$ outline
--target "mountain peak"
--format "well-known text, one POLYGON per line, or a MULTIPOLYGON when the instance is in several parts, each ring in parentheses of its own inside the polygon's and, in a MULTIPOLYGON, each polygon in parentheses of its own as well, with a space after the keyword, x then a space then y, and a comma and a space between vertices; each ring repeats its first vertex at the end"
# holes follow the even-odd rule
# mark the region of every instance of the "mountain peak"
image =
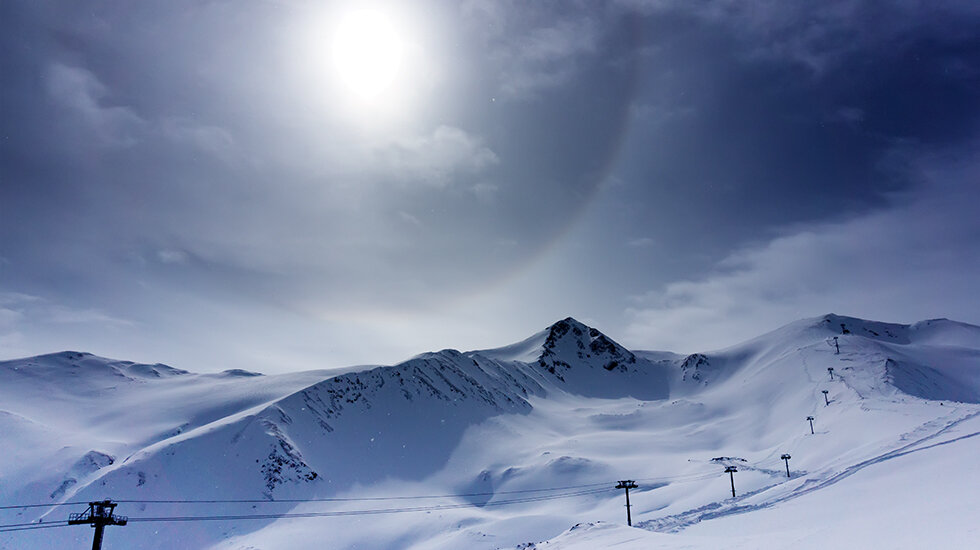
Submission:
POLYGON ((577 329, 580 333, 590 330, 595 330, 580 322, 572 317, 566 317, 566 318, 558 321, 548 327, 549 336, 556 335, 559 337, 571 330, 577 329))
POLYGON ((561 378, 561 371, 572 368, 573 362, 591 365, 601 365, 606 371, 625 370, 625 365, 636 363, 636 358, 633 353, 606 336, 598 330, 589 326, 569 317, 552 324, 549 328, 538 363, 549 371, 561 378))

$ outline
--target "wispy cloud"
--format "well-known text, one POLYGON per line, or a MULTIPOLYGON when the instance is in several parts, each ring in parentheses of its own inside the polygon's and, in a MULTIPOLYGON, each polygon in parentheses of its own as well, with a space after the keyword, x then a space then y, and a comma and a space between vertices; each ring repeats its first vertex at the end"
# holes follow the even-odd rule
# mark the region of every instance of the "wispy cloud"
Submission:
POLYGON ((500 190, 499 186, 495 184, 487 182, 480 182, 473 185, 470 189, 473 194, 481 201, 485 203, 490 203, 494 201, 500 190))
POLYGON ((957 0, 939 3, 926 3, 913 0, 892 2, 884 4, 867 0, 842 0, 830 2, 748 2, 737 0, 720 0, 705 2, 690 2, 682 0, 617 0, 619 6, 651 15, 681 12, 723 27, 737 30, 737 37, 747 46, 746 55, 759 57, 790 59, 811 70, 813 74, 821 74, 852 53, 872 49, 894 47, 895 42, 924 27, 939 24, 947 17, 980 17, 980 4, 970 0, 957 0))
POLYGON ((183 250, 171 249, 162 249, 157 251, 157 258, 161 263, 168 264, 186 264, 189 260, 189 254, 183 250))
POLYGON ((161 135, 167 139, 179 144, 187 145, 205 153, 225 161, 230 162, 237 159, 235 138, 226 129, 213 125, 201 124, 189 119, 181 117, 168 117, 162 119, 158 125, 161 135))
POLYGON ((639 248, 654 246, 655 242, 652 238, 646 237, 639 237, 631 240, 627 242, 627 246, 639 248))
POLYGON ((694 351, 727 346, 795 319, 831 312, 855 314, 887 321, 908 322, 939 316, 980 323, 980 313, 969 298, 980 294, 980 223, 973 195, 980 164, 942 162, 931 165, 926 161, 927 182, 911 193, 895 198, 889 208, 835 223, 826 223, 797 228, 761 245, 736 251, 718 264, 712 274, 700 279, 677 281, 635 298, 635 305, 626 312, 631 321, 627 331, 630 342, 647 347, 694 351), (957 168, 934 168, 946 164, 957 168))
POLYGON ((453 182, 456 175, 475 174, 499 162, 497 155, 478 138, 470 135, 458 128, 447 126, 440 126, 429 135, 398 139, 376 149, 375 153, 378 161, 375 166, 385 171, 385 176, 403 181, 415 182, 440 187, 447 186, 453 182))
POLYGON ((53 63, 47 70, 46 79, 47 91, 52 100, 75 116, 102 145, 124 147, 134 145, 138 140, 138 135, 145 122, 133 109, 127 106, 108 104, 110 94, 106 86, 89 70, 79 67, 53 63))
POLYGON ((79 309, 56 305, 51 305, 45 309, 42 320, 54 323, 64 324, 79 323, 92 323, 104 325, 127 326, 135 324, 130 320, 110 315, 100 310, 88 308, 84 309, 79 309))
POLYGON ((42 297, 28 294, 0 290, 0 360, 36 353, 43 353, 51 351, 49 340, 53 334, 58 334, 65 330, 72 331, 77 327, 87 331, 103 331, 107 329, 123 329, 136 325, 132 321, 114 316, 93 308, 78 308, 56 303, 42 297))
POLYGON ((0 306, 15 305, 30 303, 39 301, 42 299, 36 296, 17 292, 8 292, 0 291, 0 306))
POLYGON ((397 211, 397 217, 410 226, 419 227, 423 225, 421 221, 415 216, 404 211, 397 211))
POLYGON ((72 124, 75 132, 83 133, 86 138, 75 142, 90 143, 105 147, 132 147, 151 138, 161 139, 190 149, 225 162, 237 160, 235 139, 229 131, 218 126, 194 121, 188 117, 178 116, 146 117, 140 115, 133 107, 121 104, 113 104, 114 95, 107 85, 91 71, 83 67, 52 63, 48 68, 45 75, 46 90, 50 99, 68 114, 62 124, 72 124))
POLYGON ((557 18, 552 10, 531 3, 472 0, 464 3, 462 10, 475 30, 483 34, 493 66, 499 78, 499 91, 502 97, 524 99, 536 97, 539 93, 565 84, 576 74, 579 57, 595 53, 600 33, 599 23, 582 10, 582 6, 572 2, 562 4, 562 15, 557 18))
POLYGON ((17 292, 0 292, 0 327, 10 328, 16 325, 24 324, 51 323, 63 324, 74 323, 93 323, 119 325, 133 325, 132 321, 107 314, 102 311, 92 308, 76 308, 56 303, 41 297, 17 292))

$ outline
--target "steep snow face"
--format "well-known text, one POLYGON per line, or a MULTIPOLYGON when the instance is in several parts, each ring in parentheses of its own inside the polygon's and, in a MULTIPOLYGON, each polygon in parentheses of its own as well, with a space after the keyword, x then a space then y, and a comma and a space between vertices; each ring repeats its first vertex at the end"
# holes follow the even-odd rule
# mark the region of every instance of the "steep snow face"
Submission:
MULTIPOLYGON (((453 349, 427 354, 397 365, 334 377, 291 395, 259 414, 267 430, 272 426, 276 428, 274 447, 284 447, 281 442, 285 436, 306 457, 303 461, 337 491, 355 484, 366 485, 388 477, 415 479, 431 474, 439 468, 458 443, 465 429, 500 413, 525 414, 530 411, 529 396, 543 393, 542 384, 524 372, 478 356, 469 357, 453 349), (356 462, 348 459, 357 456, 356 462)), ((270 496, 275 488, 267 481, 270 496)))

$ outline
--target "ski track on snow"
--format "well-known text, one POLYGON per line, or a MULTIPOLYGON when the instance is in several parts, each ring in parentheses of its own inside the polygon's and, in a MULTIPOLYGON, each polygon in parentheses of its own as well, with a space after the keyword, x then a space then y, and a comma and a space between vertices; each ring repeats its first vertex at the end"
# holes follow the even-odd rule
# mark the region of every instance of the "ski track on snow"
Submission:
MULTIPOLYGON (((920 447, 924 443, 931 441, 941 436, 953 428, 980 415, 980 411, 975 411, 955 420, 947 422, 940 428, 911 442, 848 467, 824 479, 808 479, 798 488, 787 494, 776 496, 758 504, 738 505, 737 501, 742 501, 765 492, 784 483, 771 484, 756 490, 747 492, 725 502, 715 502, 677 514, 638 523, 637 527, 656 532, 676 533, 687 527, 703 521, 772 507, 779 503, 789 501, 835 484, 870 466, 920 451, 950 444, 980 435, 980 431, 974 432, 951 439, 920 447)), ((904 441, 909 437, 935 426, 942 419, 936 419, 924 423, 912 430, 901 435, 898 441, 904 441)))

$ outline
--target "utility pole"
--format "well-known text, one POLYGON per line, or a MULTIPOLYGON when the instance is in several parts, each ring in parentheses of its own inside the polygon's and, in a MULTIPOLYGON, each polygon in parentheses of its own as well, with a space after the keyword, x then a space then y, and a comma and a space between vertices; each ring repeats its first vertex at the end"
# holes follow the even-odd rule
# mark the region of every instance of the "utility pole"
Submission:
POLYGON ((829 404, 828 393, 830 392, 827 390, 822 390, 822 394, 824 395, 825 399, 825 406, 828 406, 829 404))
POLYGON ((627 518, 628 526, 631 526, 631 516, 630 509, 631 507, 629 499, 629 489, 634 489, 638 488, 638 487, 633 480, 621 480, 616 487, 618 489, 625 489, 626 504, 627 512, 627 518))
POLYGON ((839 348, 838 337, 836 336, 834 336, 833 341, 834 339, 834 343, 836 350, 835 354, 839 354, 839 348))
POLYGON ((790 471, 788 465, 788 461, 791 457, 790 454, 782 454, 780 458, 784 460, 786 464, 786 468, 787 478, 791 477, 790 475, 790 471))
POLYGON ((832 367, 828 367, 827 369, 830 375, 830 380, 833 381, 834 379, 834 368, 832 367))
POLYGON ((732 497, 735 498, 736 495, 734 483, 734 472, 737 472, 737 466, 728 466, 725 471, 725 472, 730 474, 731 480, 732 497))
POLYGON ((89 508, 83 513, 73 513, 69 515, 68 525, 90 524, 95 529, 92 550, 101 550, 105 526, 112 525, 124 526, 128 523, 128 518, 124 516, 117 516, 113 513, 117 503, 108 500, 89 502, 89 508))
POLYGON ((811 430, 811 434, 815 434, 813 424, 814 417, 812 416, 807 416, 806 419, 809 422, 811 430))

